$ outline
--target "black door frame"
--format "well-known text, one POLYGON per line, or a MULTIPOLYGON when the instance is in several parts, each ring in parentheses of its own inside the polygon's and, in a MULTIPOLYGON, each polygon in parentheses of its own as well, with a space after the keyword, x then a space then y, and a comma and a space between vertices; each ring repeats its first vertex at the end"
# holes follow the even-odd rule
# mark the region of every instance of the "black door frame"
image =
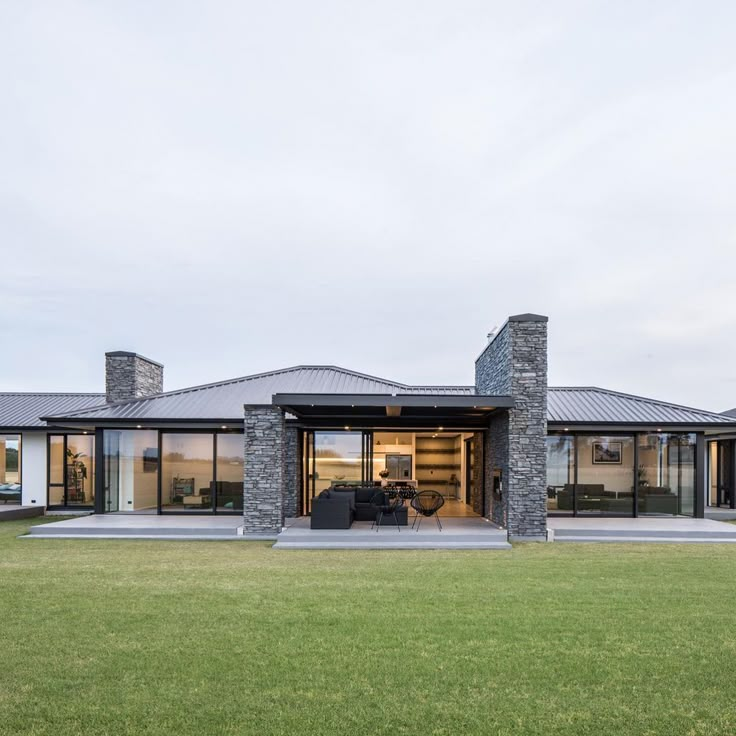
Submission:
POLYGON ((59 432, 55 431, 47 434, 46 439, 46 508, 53 510, 65 509, 76 510, 96 510, 98 503, 98 479, 99 475, 97 462, 98 456, 97 434, 88 432, 59 432), (94 492, 94 502, 82 504, 68 504, 67 466, 68 436, 79 437, 90 437, 93 442, 93 452, 91 456, 95 463, 94 471, 88 479, 91 481, 94 492), (62 461, 63 459, 62 483, 51 483, 51 437, 63 437, 62 461), (49 504, 51 487, 58 488, 63 488, 63 504, 49 504))
POLYGON ((716 507, 736 509, 736 440, 716 440, 716 460, 715 464, 716 480, 716 507))

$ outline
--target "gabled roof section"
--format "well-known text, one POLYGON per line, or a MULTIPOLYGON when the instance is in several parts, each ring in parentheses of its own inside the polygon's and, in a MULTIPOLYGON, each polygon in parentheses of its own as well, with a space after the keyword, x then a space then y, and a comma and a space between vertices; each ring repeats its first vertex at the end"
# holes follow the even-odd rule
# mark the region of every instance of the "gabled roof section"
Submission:
POLYGON ((722 412, 722 415, 727 417, 736 418, 736 408, 722 412))
POLYGON ((53 414, 63 414, 77 411, 100 404, 105 399, 105 394, 95 393, 37 393, 15 392, 0 392, 0 427, 9 428, 42 428, 48 425, 40 417, 53 414))
POLYGON ((270 404, 275 393, 411 394, 471 395, 475 392, 473 386, 411 386, 334 366, 296 366, 279 370, 159 394, 131 401, 100 405, 92 408, 62 414, 54 412, 53 417, 79 421, 83 420, 116 421, 191 420, 242 421, 244 404, 270 404))
POLYGON ((686 424, 705 425, 734 424, 735 418, 720 414, 595 387, 550 387, 548 393, 548 422, 553 423, 586 424, 686 424))

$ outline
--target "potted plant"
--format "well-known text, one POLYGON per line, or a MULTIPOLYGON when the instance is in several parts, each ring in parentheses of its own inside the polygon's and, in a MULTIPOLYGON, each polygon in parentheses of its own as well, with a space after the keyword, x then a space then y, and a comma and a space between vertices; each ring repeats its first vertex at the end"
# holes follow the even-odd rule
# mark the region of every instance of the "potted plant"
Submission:
POLYGON ((87 465, 83 462, 83 458, 87 457, 85 453, 81 452, 74 453, 71 449, 67 448, 66 452, 67 464, 67 489, 71 500, 84 502, 84 482, 88 476, 87 465))

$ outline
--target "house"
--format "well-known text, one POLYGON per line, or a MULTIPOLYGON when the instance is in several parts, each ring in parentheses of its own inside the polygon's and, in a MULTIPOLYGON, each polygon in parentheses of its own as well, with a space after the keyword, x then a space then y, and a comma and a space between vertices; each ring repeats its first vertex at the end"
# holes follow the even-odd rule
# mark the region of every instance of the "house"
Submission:
POLYGON ((510 317, 476 358, 474 386, 410 386, 333 366, 298 366, 164 393, 162 365, 132 352, 106 353, 106 394, 0 394, 0 494, 25 505, 84 510, 96 513, 227 514, 242 516, 246 535, 275 535, 287 517, 310 514, 312 499, 336 481, 380 482, 380 474, 425 489, 439 490, 446 498, 445 515, 483 515, 506 528, 510 538, 544 538, 548 515, 587 516, 703 516, 707 506, 735 506, 736 418, 594 387, 547 387, 547 317, 526 313, 510 317))

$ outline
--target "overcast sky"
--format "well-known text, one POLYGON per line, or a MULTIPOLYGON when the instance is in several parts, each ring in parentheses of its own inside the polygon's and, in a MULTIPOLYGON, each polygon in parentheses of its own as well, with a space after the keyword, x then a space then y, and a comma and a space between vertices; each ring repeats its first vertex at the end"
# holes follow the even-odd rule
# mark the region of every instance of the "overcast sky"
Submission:
POLYGON ((490 331, 512 313, 535 312, 549 315, 551 385, 596 385, 720 411, 736 405, 736 147, 736 3, 695 1, 525 2, 401 0, 360 2, 83 2, 7 0, 0 5, 0 272, 1 390, 102 391, 105 350, 134 350, 164 363, 167 390, 306 362, 333 364, 409 383, 472 383, 474 362, 490 331))

